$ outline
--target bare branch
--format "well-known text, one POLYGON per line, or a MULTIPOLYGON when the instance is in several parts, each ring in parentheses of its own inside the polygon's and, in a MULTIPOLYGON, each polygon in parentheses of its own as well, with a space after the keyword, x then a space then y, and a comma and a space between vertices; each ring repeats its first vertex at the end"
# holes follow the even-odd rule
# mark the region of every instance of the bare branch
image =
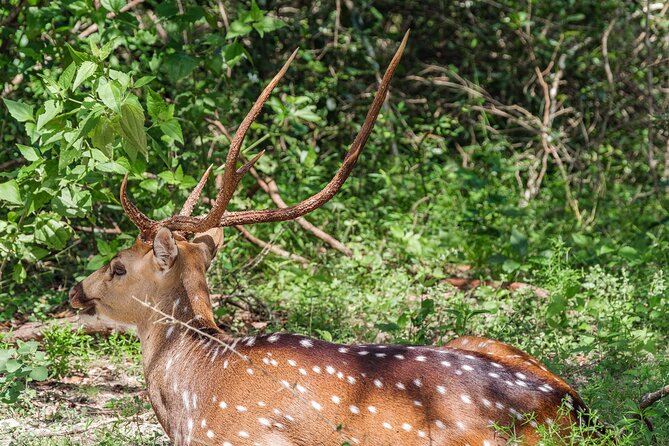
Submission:
MULTIPOLYGON (((99 28, 97 24, 92 24, 85 29, 79 33, 79 38, 85 38, 94 33, 98 31, 99 28)), ((132 0, 120 9, 120 12, 125 12, 131 9, 144 2, 144 0, 132 0)), ((106 16, 107 19, 111 19, 115 17, 117 13, 109 12, 106 16)))
POLYGON ((291 253, 283 249, 278 246, 260 239, 251 234, 244 226, 235 225, 234 228, 241 233, 243 237, 252 243, 277 255, 297 262, 302 266, 306 266, 310 263, 309 260, 299 255, 291 253))
MULTIPOLYGON (((332 236, 308 221, 303 217, 298 217, 295 220, 301 227, 326 243, 335 249, 347 256, 352 256, 352 251, 342 243, 332 236)), ((255 178, 257 183, 270 197, 275 204, 280 208, 284 208, 288 207, 280 195, 276 182, 271 178, 262 179, 256 170, 252 168, 249 173, 255 178)))
POLYGON ((616 22, 615 17, 609 24, 603 34, 601 39, 603 62, 604 60, 604 68, 608 83, 611 91, 614 91, 615 87, 614 86, 613 75, 610 66, 608 54, 608 39, 611 32, 616 22))
POLYGON ((93 233, 98 233, 110 235, 118 235, 122 233, 121 229, 115 222, 113 223, 114 227, 112 228, 89 227, 85 226, 74 226, 73 228, 78 231, 82 232, 93 233))

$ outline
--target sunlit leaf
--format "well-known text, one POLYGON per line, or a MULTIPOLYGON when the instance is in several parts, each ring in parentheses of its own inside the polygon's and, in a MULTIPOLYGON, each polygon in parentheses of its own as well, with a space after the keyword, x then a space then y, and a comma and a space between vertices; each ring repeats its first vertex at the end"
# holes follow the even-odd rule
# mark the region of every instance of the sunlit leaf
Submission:
POLYGON ((3 102, 9 111, 10 115, 19 122, 34 121, 33 114, 33 106, 24 103, 3 98, 3 102))
POLYGON ((31 370, 30 374, 30 378, 36 381, 43 381, 47 379, 48 377, 48 371, 46 367, 42 366, 36 366, 31 370))
POLYGON ((173 139, 183 144, 184 142, 181 127, 176 119, 173 118, 165 122, 161 122, 159 126, 163 133, 173 139))
POLYGON ((123 137, 124 147, 129 157, 134 160, 138 153, 148 158, 147 142, 144 124, 144 114, 142 108, 132 103, 127 103, 121 106, 120 122, 120 130, 123 137))
POLYGON ((46 124, 59 114, 62 110, 62 104, 53 100, 47 100, 44 105, 44 112, 38 116, 37 123, 37 131, 41 131, 46 124))
POLYGON ((94 74, 97 69, 97 64, 89 61, 84 61, 81 65, 77 71, 76 76, 72 85, 72 91, 76 90, 84 81, 94 74))
POLYGON ((0 200, 6 201, 15 204, 19 205, 23 203, 21 196, 20 190, 16 181, 17 180, 10 180, 0 184, 0 200))

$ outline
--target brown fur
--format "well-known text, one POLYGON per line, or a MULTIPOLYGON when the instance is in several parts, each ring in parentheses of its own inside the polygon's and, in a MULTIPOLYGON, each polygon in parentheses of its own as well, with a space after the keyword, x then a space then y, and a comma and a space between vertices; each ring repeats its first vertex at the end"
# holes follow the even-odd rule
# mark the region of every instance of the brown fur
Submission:
POLYGON ((507 443, 492 425, 511 427, 529 444, 536 444, 535 423, 566 422, 555 418, 563 398, 568 397, 579 407, 583 403, 565 382, 546 370, 536 359, 506 344, 481 338, 460 338, 441 348, 394 345, 339 345, 290 334, 277 334, 236 340, 216 329, 204 273, 223 239, 221 229, 211 230, 191 242, 174 239, 167 229, 159 230, 152 247, 140 241, 74 288, 69 296, 74 307, 94 308, 98 315, 136 325, 142 343, 144 371, 150 398, 161 425, 176 445, 202 444, 233 445, 339 445, 343 443, 375 445, 457 445, 500 446, 507 443), (127 273, 114 276, 120 262, 127 273), (174 317, 165 318, 155 310, 174 317))

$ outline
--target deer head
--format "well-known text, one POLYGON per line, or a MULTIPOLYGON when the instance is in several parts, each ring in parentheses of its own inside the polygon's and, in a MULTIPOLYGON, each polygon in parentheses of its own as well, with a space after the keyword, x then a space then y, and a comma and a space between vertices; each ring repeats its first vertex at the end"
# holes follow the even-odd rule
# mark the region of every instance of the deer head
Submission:
MULTIPOLYGON (((120 201, 127 215, 141 232, 132 247, 121 252, 107 265, 101 268, 72 289, 70 296, 72 305, 120 322, 136 324, 137 320, 146 320, 142 311, 131 310, 130 299, 142 299, 156 305, 156 296, 173 295, 186 289, 188 284, 183 283, 184 279, 205 271, 223 240, 223 227, 290 220, 306 214, 322 206, 337 193, 351 172, 371 132, 388 90, 390 81, 399 62, 408 38, 408 31, 385 74, 362 127, 347 152, 340 168, 326 186, 319 192, 295 205, 284 208, 227 212, 226 209, 241 179, 265 152, 261 152, 237 169, 240 152, 246 133, 297 54, 296 50, 262 92, 238 128, 231 142, 224 169, 222 184, 208 214, 194 218, 191 214, 209 175, 211 166, 205 173, 177 215, 158 221, 151 220, 133 204, 127 195, 128 175, 124 177, 120 189, 120 201), (188 241, 187 235, 195 235, 192 241, 188 241)), ((206 284, 200 280, 201 294, 206 294, 206 284)))

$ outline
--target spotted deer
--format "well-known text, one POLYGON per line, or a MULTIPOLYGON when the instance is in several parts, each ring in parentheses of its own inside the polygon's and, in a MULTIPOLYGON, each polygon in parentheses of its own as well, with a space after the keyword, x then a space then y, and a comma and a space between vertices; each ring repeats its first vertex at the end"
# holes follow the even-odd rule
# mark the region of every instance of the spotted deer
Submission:
POLYGON ((175 445, 375 445, 454 445, 489 446, 506 444, 509 429, 527 444, 537 444, 539 425, 569 426, 585 407, 575 391, 531 356, 505 344, 481 338, 459 338, 446 347, 398 345, 341 345, 287 333, 237 339, 220 330, 215 322, 205 273, 224 241, 223 227, 293 219, 318 208, 335 195, 350 173, 371 132, 408 38, 407 33, 388 67, 365 120, 336 174, 321 191, 294 206, 280 209, 225 211, 237 184, 260 155, 236 169, 244 135, 295 56, 295 52, 261 94, 231 141, 220 189, 208 215, 198 217, 190 216, 207 178, 208 170, 187 200, 179 214, 160 221, 149 220, 127 197, 127 175, 120 186, 120 200, 126 213, 141 232, 133 246, 118 253, 109 263, 76 285, 68 294, 72 306, 104 318, 135 325, 141 342, 144 373, 150 401, 161 425, 175 445), (562 404, 569 406, 566 414, 561 415, 562 404))

